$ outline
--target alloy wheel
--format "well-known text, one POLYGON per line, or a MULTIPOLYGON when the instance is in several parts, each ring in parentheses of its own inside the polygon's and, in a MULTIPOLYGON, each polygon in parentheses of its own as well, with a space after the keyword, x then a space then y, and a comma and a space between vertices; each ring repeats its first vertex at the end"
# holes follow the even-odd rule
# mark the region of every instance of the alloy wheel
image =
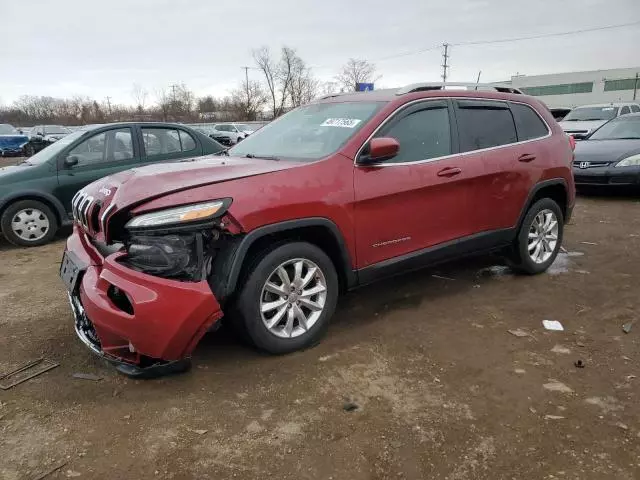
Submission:
POLYGON ((307 259, 297 258, 281 263, 269 276, 262 289, 260 299, 260 309, 262 321, 269 332, 281 338, 293 338, 302 335, 312 328, 322 314, 327 300, 327 283, 324 274, 317 264, 307 259))
POLYGON ((554 212, 548 209, 544 209, 535 216, 529 230, 527 246, 529 255, 534 262, 539 264, 544 263, 552 256, 557 246, 559 229, 558 220, 554 212))

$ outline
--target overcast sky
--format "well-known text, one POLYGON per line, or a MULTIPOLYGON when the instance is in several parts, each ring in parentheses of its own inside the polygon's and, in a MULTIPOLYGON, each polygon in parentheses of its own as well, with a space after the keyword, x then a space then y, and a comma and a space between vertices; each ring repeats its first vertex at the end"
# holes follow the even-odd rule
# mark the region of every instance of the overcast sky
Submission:
MULTIPOLYGON (((134 81, 144 86, 152 100, 154 91, 173 83, 184 83, 198 95, 223 95, 238 84, 245 72, 240 67, 254 65, 250 50, 265 45, 277 50, 283 45, 292 46, 322 80, 330 80, 349 57, 371 59, 382 77, 376 87, 395 87, 417 81, 438 81, 441 73, 441 49, 389 59, 382 58, 448 43, 509 38, 591 28, 640 20, 640 0, 273 0, 58 0, 54 1, 0 0, 2 31, 0 46, 0 103, 9 104, 21 95, 90 96, 102 101, 109 95, 117 103, 133 103, 131 92, 134 81)), ((640 66, 640 25, 568 36, 498 44, 451 47, 451 81, 472 81, 482 69, 482 81, 504 80, 515 74, 536 74, 640 66)), ((251 78, 260 79, 260 71, 251 70, 251 78)))

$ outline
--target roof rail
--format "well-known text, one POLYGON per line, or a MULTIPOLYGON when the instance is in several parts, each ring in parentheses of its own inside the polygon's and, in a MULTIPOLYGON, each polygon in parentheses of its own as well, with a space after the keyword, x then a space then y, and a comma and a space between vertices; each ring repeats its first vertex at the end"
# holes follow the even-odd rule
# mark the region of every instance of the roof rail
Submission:
POLYGON ((397 90, 396 95, 402 95, 414 92, 444 90, 481 90, 485 91, 490 90, 506 93, 522 94, 523 93, 520 89, 508 86, 502 86, 489 84, 471 83, 450 83, 435 82, 431 83, 419 83, 411 84, 397 90))

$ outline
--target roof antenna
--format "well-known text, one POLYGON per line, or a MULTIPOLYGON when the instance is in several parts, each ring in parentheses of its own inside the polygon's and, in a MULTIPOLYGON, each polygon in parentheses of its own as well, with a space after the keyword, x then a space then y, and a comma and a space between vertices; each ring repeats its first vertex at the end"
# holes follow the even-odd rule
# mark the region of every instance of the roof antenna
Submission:
POLYGON ((480 80, 481 72, 482 74, 481 70, 479 70, 476 83, 475 89, 477 92, 478 88, 478 87, 480 80))

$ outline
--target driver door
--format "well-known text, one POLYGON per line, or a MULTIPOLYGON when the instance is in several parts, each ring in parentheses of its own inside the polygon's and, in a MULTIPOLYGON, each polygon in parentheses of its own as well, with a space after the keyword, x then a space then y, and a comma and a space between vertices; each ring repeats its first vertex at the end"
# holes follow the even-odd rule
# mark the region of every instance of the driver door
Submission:
POLYGON ((58 160, 58 187, 56 195, 62 202, 67 212, 71 212, 71 201, 75 193, 91 182, 120 171, 133 167, 140 162, 140 154, 132 127, 121 127, 108 130, 103 130, 87 138, 86 137, 70 147, 58 160), (64 162, 66 158, 78 162, 70 166, 64 162))
MULTIPOLYGON (((373 165, 357 165, 354 176, 357 258, 360 269, 378 264, 385 267, 392 263, 409 260, 414 253, 443 244, 469 234, 469 218, 475 214, 469 202, 469 190, 473 184, 476 159, 469 160, 456 154, 457 144, 452 119, 451 106, 447 100, 426 100, 411 105, 401 110, 376 133, 374 137, 391 137, 396 139, 400 146, 399 154, 392 159, 373 165)), ((419 267, 418 260, 411 262, 419 267)))

